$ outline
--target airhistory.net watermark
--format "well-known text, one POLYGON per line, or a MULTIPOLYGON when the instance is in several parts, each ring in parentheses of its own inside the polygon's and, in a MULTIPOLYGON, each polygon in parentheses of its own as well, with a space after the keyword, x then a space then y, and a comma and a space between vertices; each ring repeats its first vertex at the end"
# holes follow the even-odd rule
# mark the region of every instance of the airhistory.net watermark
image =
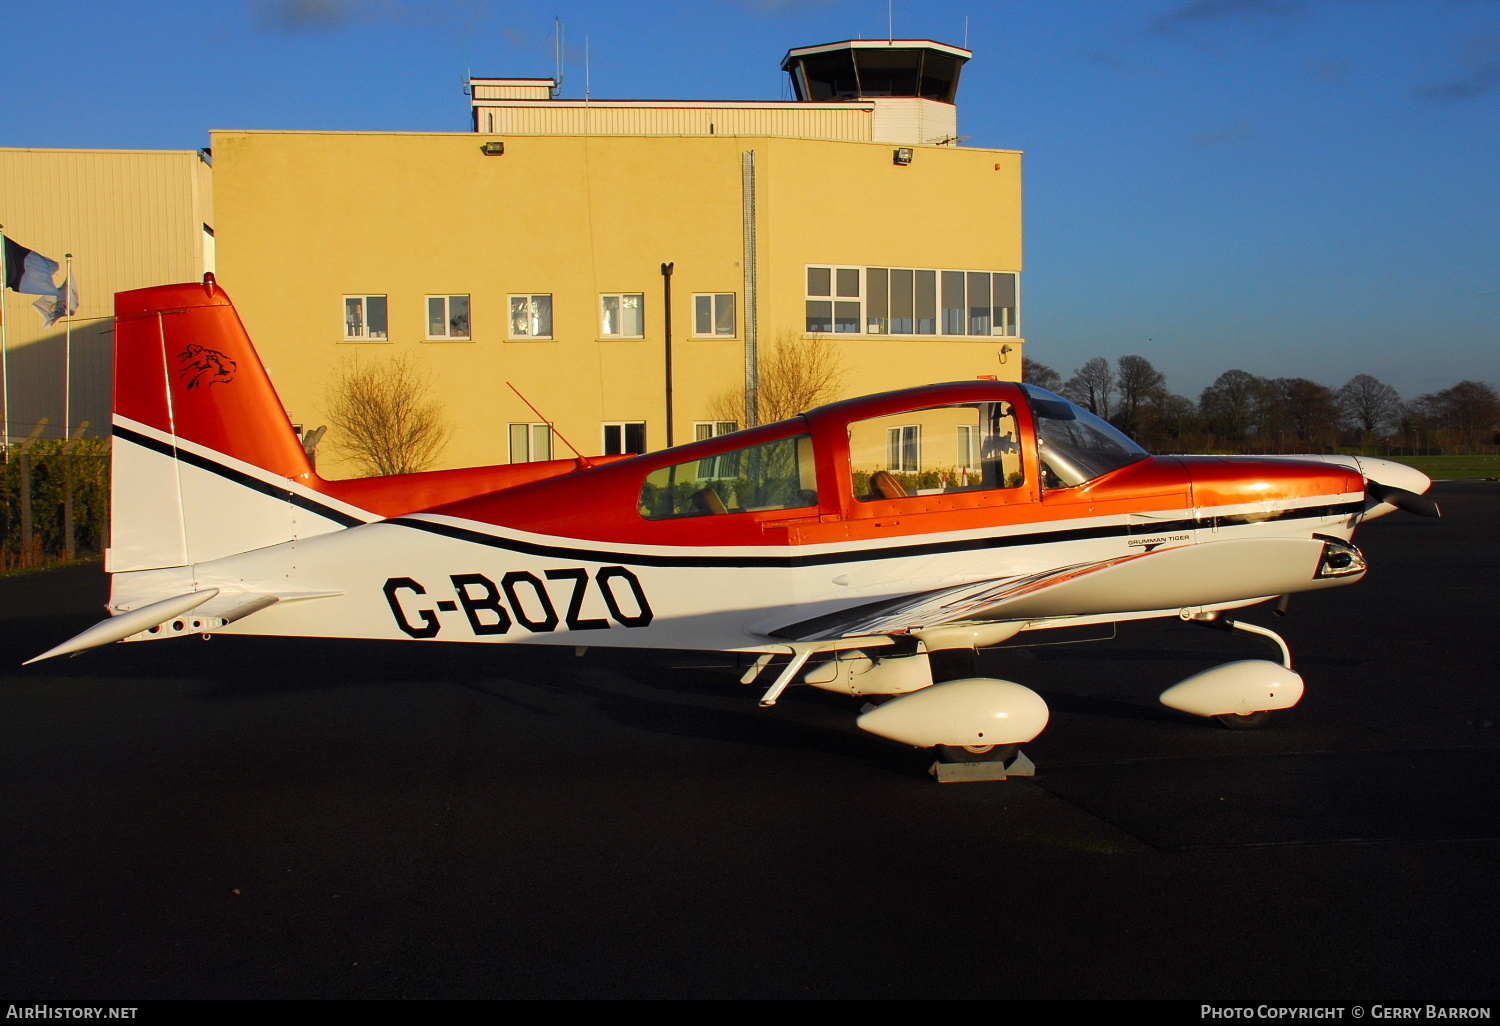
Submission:
POLYGON ((84 1007, 41 1005, 13 1005, 8 1005, 5 1017, 9 1019, 134 1019, 138 1010, 138 1006, 102 1007, 84 1007))

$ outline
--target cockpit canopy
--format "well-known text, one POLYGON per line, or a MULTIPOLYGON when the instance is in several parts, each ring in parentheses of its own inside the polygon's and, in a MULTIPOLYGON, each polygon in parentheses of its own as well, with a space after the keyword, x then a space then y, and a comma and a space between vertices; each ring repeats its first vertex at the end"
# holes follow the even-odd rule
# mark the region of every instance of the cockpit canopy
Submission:
MULTIPOLYGON (((1110 472, 1148 458, 1148 453, 1112 425, 1064 398, 1033 385, 971 382, 921 388, 883 396, 844 401, 780 423, 703 441, 686 450, 694 457, 649 469, 639 489, 638 510, 645 520, 668 520, 739 513, 810 510, 829 499, 849 512, 863 503, 984 491, 1006 502, 1026 499, 1030 453, 1034 449, 1043 489, 1064 489, 1086 484, 1110 472), (1029 405, 1034 435, 1023 412, 1029 405), (910 399, 906 407, 892 400, 910 399)), ((1028 494, 1037 497, 1034 480, 1028 494)))

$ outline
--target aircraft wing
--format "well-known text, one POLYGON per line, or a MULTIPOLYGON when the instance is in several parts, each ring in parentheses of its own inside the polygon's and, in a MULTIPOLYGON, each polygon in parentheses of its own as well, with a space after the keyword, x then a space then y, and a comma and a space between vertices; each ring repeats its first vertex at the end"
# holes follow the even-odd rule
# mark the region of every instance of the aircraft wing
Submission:
POLYGON ((830 641, 841 638, 899 634, 958 624, 1012 622, 1173 609, 1260 598, 1351 582, 1364 573, 1365 565, 1356 548, 1334 539, 1314 537, 1245 539, 1165 548, 1008 578, 998 578, 886 599, 786 625, 769 632, 773 637, 800 642, 830 641))

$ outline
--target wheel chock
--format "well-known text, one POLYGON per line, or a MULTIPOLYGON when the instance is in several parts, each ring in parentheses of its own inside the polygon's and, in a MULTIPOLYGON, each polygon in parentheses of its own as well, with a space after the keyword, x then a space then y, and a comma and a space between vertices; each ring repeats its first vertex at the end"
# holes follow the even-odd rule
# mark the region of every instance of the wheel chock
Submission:
POLYGON ((1009 777, 1030 777, 1035 775, 1035 766, 1023 752, 1018 752, 1015 757, 1008 765, 998 762, 982 762, 954 763, 934 762, 928 772, 940 783, 1003 780, 1009 777))

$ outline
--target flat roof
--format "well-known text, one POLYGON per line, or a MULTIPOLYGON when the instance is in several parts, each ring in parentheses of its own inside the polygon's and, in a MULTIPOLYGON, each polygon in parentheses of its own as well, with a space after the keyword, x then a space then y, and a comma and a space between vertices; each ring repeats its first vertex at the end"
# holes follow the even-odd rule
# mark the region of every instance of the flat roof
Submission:
MULTIPOLYGON (((333 130, 325 129, 254 129, 218 128, 210 130, 210 135, 223 134, 278 136, 410 137, 445 138, 476 140, 480 135, 535 139, 566 139, 583 137, 548 133, 507 132, 503 133, 476 133, 471 130, 438 132, 434 131, 333 130)), ((891 144, 864 140, 840 140, 810 139, 749 133, 741 135, 710 136, 651 133, 622 133, 592 138, 685 138, 724 143, 741 138, 763 138, 794 143, 814 143, 832 145, 887 146, 891 144)), ((929 149, 966 154, 991 153, 1023 154, 1023 150, 964 146, 942 146, 929 149)), ((785 105, 804 108, 816 106, 847 109, 863 102, 815 104, 784 101, 785 105)), ((563 101, 582 107, 584 101, 563 101)))
POLYGON ((175 154, 199 156, 203 152, 202 148, 196 149, 129 149, 107 148, 37 147, 0 147, 0 153, 69 153, 84 154, 88 153, 107 154, 129 154, 133 155, 156 154, 160 155, 175 154))
POLYGON ((474 98, 471 102, 473 106, 503 106, 532 107, 544 103, 550 107, 645 108, 720 108, 771 109, 783 108, 796 110, 825 109, 834 110, 875 109, 874 97, 847 101, 750 101, 730 100, 720 101, 698 100, 595 100, 571 99, 529 100, 517 98, 474 98))
POLYGON ((783 70, 789 70, 788 65, 796 58, 818 53, 846 49, 930 49, 951 55, 965 61, 973 57, 973 51, 930 40, 872 40, 856 39, 829 43, 791 49, 787 53, 782 64, 783 70))

